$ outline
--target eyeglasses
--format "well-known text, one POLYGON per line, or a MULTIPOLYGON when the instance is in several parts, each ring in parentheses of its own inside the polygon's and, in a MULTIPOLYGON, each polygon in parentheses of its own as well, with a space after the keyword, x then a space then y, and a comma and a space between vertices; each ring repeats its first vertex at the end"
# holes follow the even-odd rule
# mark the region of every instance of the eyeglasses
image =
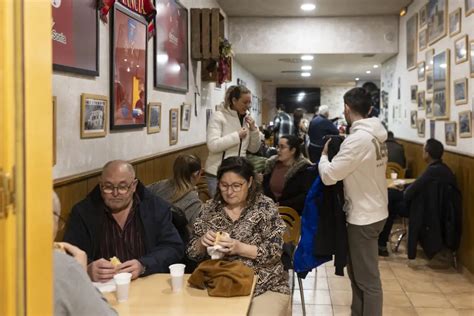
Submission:
POLYGON ((101 184, 101 188, 103 193, 107 194, 111 194, 117 189, 118 194, 123 195, 129 192, 129 191, 131 187, 136 181, 136 179, 131 182, 131 183, 127 185, 122 183, 116 186, 113 185, 109 183, 103 184, 101 184))
POLYGON ((278 145, 277 149, 279 150, 288 149, 289 147, 290 146, 278 145))
POLYGON ((231 188, 233 192, 239 192, 241 191, 243 186, 246 182, 245 180, 243 183, 233 183, 229 185, 228 184, 220 183, 219 182, 219 187, 220 191, 225 192, 226 192, 231 188))
POLYGON ((66 220, 61 217, 60 215, 55 212, 52 214, 57 218, 58 230, 58 231, 62 231, 65 228, 66 224, 66 220))

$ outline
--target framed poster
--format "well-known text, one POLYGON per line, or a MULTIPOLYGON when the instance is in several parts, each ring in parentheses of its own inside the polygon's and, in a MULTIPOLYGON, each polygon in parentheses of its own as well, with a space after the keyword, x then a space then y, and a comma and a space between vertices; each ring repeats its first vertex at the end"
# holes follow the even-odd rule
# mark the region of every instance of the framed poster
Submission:
POLYGON ((147 133, 150 134, 157 133, 161 131, 161 107, 162 109, 161 103, 153 102, 152 102, 148 104, 147 111, 148 111, 147 116, 147 133))
POLYGON ((417 94, 417 106, 418 110, 425 110, 425 91, 419 91, 417 94))
POLYGON ((147 83, 147 23, 145 18, 122 5, 117 1, 114 5, 112 24, 111 41, 111 51, 112 55, 111 60, 111 113, 110 125, 111 129, 128 129, 145 127, 146 123, 147 83))
POLYGON ((425 137, 425 132, 426 128, 425 123, 425 119, 418 119, 417 122, 417 133, 419 137, 425 137))
POLYGON ((460 138, 468 138, 472 137, 472 112, 470 111, 464 111, 459 113, 459 130, 460 138))
POLYGON ((81 94, 81 138, 86 138, 103 137, 106 135, 107 125, 107 105, 108 101, 106 96, 97 95, 89 94, 81 94))
POLYGON ((425 49, 427 48, 427 29, 425 29, 419 32, 419 46, 418 48, 420 52, 425 49))
POLYGON ((416 85, 412 85, 410 88, 411 102, 413 103, 417 103, 417 98, 418 86, 416 85))
POLYGON ((468 53, 467 48, 468 40, 467 35, 464 35, 456 40, 454 45, 455 53, 454 52, 455 59, 455 63, 458 64, 464 62, 468 60, 468 53))
POLYGON ((179 115, 179 110, 178 108, 174 108, 169 110, 169 129, 170 127, 169 134, 169 145, 173 145, 177 144, 178 140, 178 135, 179 115))
POLYGON ((447 0, 429 0, 427 5, 428 23, 428 43, 431 45, 436 42, 447 34, 447 11, 448 7, 447 4, 447 0))
POLYGON ((191 113, 191 104, 185 103, 184 102, 181 106, 181 130, 187 131, 190 127, 191 113))
POLYGON ((434 49, 430 49, 425 52, 425 71, 427 72, 432 71, 433 67, 433 57, 435 52, 434 49))
POLYGON ((445 141, 446 145, 449 145, 456 146, 457 140, 457 133, 456 122, 445 122, 445 141))
POLYGON ((418 43, 417 38, 418 32, 417 15, 416 13, 406 22, 406 31, 407 35, 406 40, 407 53, 406 57, 407 63, 407 69, 410 70, 415 69, 417 64, 417 45, 418 43))
POLYGON ((417 73, 418 81, 425 81, 425 62, 421 62, 417 64, 417 73))
POLYGON ((461 32, 461 8, 458 8, 449 14, 449 33, 450 37, 451 37, 461 32))
POLYGON ((420 29, 427 25, 427 6, 426 4, 420 9, 419 14, 419 27, 420 29))
POLYGON ((446 48, 446 50, 438 54, 433 57, 433 111, 435 119, 449 119, 450 109, 450 50, 446 48))
POLYGON ((432 94, 433 92, 433 71, 430 71, 426 73, 426 85, 427 93, 432 94))
POLYGON ((411 111, 410 114, 410 126, 413 128, 417 128, 417 111, 411 111))
POLYGON ((52 0, 52 46, 53 68, 54 70, 74 73, 91 76, 99 76, 99 64, 98 60, 99 50, 99 34, 97 4, 97 0, 52 0))
MULTIPOLYGON (((469 42, 470 59, 470 77, 473 78, 474 78, 474 40, 473 40, 469 42)), ((473 103, 474 105, 474 102, 473 103)))
POLYGON ((176 0, 156 0, 157 13, 155 18, 156 32, 154 43, 154 85, 156 88, 184 93, 188 92, 188 74, 189 70, 188 55, 188 12, 186 8, 176 0))
POLYGON ((455 104, 457 105, 466 104, 468 101, 468 79, 466 78, 460 78, 462 79, 455 80, 453 84, 454 84, 454 94, 455 104))
POLYGON ((465 15, 466 17, 474 13, 474 0, 465 0, 465 15))
POLYGON ((428 118, 432 118, 433 116, 432 99, 430 99, 426 98, 425 102, 426 106, 426 117, 428 118))
POLYGON ((434 120, 430 120, 430 138, 435 138, 435 133, 436 121, 434 120))
POLYGON ((53 129, 53 147, 53 165, 52 163, 53 166, 56 165, 56 144, 57 126, 56 119, 57 101, 57 97, 55 96, 52 97, 53 113, 53 125, 52 123, 53 129))

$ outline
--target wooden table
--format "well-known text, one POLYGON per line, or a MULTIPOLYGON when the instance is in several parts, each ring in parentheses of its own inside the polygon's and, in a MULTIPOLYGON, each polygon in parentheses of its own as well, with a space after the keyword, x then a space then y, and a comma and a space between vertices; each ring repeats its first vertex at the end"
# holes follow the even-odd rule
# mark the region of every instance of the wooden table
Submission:
POLYGON ((181 316, 202 315, 238 315, 245 316, 248 312, 256 281, 255 277, 251 295, 247 296, 227 298, 221 297, 209 297, 206 290, 201 290, 189 287, 186 282, 190 275, 185 275, 184 279, 185 284, 181 292, 175 293, 171 292, 171 279, 169 274, 155 274, 132 281, 129 294, 129 298, 126 302, 118 303, 116 299, 115 293, 106 293, 105 296, 113 308, 121 315, 165 315, 170 316, 177 315, 181 316))
POLYGON ((387 187, 390 188, 396 188, 395 181, 400 181, 400 180, 404 181, 404 185, 413 183, 416 179, 408 178, 406 179, 387 179, 387 187))

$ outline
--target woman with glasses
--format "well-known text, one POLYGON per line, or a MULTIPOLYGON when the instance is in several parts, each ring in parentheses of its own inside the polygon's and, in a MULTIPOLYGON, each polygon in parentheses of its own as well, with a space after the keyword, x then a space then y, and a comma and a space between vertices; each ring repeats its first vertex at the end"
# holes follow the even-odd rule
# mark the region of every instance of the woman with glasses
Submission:
POLYGON ((261 194, 255 178, 254 168, 248 160, 242 157, 230 157, 223 161, 217 172, 217 191, 214 199, 204 204, 194 225, 192 237, 187 249, 187 253, 190 258, 199 262, 209 258, 207 248, 215 245, 217 232, 228 232, 229 237, 221 236, 217 244, 223 247, 220 251, 225 254, 225 260, 233 261, 237 260, 254 269, 258 278, 249 315, 285 315, 288 307, 289 299, 288 274, 284 270, 281 261, 283 238, 286 227, 279 215, 275 204, 267 197, 261 194))
POLYGON ((270 157, 266 163, 263 181, 264 193, 271 198, 281 206, 287 206, 293 208, 301 215, 304 205, 306 194, 315 178, 318 172, 309 168, 312 165, 310 161, 303 156, 301 152, 301 139, 294 135, 285 135, 280 137, 277 155, 270 157))

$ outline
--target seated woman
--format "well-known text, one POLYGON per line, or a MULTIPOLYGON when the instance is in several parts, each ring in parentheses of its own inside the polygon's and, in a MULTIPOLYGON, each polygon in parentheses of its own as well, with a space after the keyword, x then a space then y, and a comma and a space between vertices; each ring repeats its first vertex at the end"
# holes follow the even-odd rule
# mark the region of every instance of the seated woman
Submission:
POLYGON ((263 180, 264 194, 271 198, 281 206, 287 206, 293 208, 301 215, 304 207, 306 194, 315 178, 317 174, 316 170, 312 171, 307 168, 313 164, 301 154, 301 140, 297 137, 293 135, 285 135, 280 137, 277 155, 270 157, 267 161, 263 180))
POLYGON ((179 155, 176 159, 173 166, 173 178, 162 180, 156 183, 149 185, 148 188, 151 192, 167 201, 183 211, 186 217, 188 224, 188 229, 191 231, 194 222, 200 210, 202 202, 199 198, 198 193, 195 187, 201 176, 201 170, 202 168, 200 159, 193 155, 179 155))
POLYGON ((207 247, 214 246, 217 232, 226 232, 231 236, 220 238, 218 244, 224 247, 221 251, 225 253, 225 259, 230 261, 237 260, 254 269, 258 278, 250 311, 248 315, 286 315, 290 298, 289 294, 288 275, 284 270, 281 260, 283 240, 283 236, 286 226, 280 217, 274 203, 268 198, 260 193, 252 164, 242 157, 231 157, 224 160, 217 171, 217 178, 218 182, 216 196, 203 205, 201 213, 194 223, 193 234, 187 250, 188 257, 200 261, 210 258, 207 254, 207 247))

